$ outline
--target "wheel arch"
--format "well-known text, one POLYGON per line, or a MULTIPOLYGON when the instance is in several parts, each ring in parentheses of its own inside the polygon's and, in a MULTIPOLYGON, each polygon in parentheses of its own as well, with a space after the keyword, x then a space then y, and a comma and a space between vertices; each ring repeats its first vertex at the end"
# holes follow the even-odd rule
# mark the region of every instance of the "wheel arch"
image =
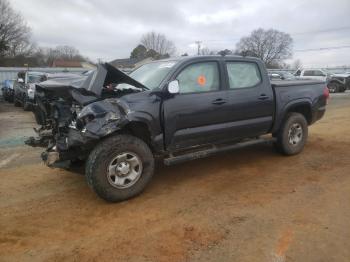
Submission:
POLYGON ((153 152, 154 150, 152 143, 151 132, 149 127, 146 123, 139 121, 133 121, 128 123, 122 128, 121 132, 123 133, 127 133, 136 137, 137 137, 143 141, 150 147, 153 152))
POLYGON ((290 113, 294 113, 293 112, 302 114, 305 118, 308 124, 310 125, 312 122, 312 111, 311 106, 309 103, 303 102, 305 103, 300 103, 292 105, 285 111, 284 118, 290 113))
POLYGON ((344 85, 344 83, 338 79, 332 79, 328 82, 327 86, 332 83, 336 83, 342 85, 344 85))
POLYGON ((294 112, 302 114, 305 118, 309 126, 310 125, 312 124, 312 105, 310 100, 308 99, 299 99, 301 100, 294 101, 288 104, 284 107, 282 111, 279 115, 278 119, 276 119, 275 124, 272 130, 273 134, 278 131, 288 115, 290 113, 294 112))

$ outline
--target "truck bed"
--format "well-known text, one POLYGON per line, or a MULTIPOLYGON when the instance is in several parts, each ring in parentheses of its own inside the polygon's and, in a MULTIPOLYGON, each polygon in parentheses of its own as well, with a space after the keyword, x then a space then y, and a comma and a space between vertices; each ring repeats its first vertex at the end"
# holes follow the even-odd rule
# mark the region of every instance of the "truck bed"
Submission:
POLYGON ((325 109, 325 99, 323 95, 324 90, 326 86, 326 82, 315 80, 278 80, 276 81, 271 81, 271 85, 273 89, 275 97, 276 104, 275 113, 276 111, 274 125, 271 132, 275 132, 281 124, 286 113, 290 108, 290 102, 292 101, 294 106, 297 104, 302 105, 311 105, 311 110, 309 113, 308 123, 311 124, 322 117, 324 113, 325 109))

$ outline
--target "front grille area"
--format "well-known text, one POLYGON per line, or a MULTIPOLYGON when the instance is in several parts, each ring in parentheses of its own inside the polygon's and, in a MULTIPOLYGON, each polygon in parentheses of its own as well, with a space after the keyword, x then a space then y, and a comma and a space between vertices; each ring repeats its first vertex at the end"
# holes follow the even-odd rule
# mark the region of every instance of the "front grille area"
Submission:
POLYGON ((347 89, 350 89, 350 76, 346 78, 345 85, 347 89))

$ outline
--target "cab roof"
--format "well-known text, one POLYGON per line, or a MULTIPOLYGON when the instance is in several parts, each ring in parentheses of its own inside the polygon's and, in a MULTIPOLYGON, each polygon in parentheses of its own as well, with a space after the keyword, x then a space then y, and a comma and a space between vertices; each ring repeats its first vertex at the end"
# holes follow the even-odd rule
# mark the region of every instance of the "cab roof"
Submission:
POLYGON ((167 62, 183 62, 191 60, 194 61, 198 61, 210 59, 225 60, 236 59, 234 60, 254 61, 261 61, 259 58, 246 56, 232 55, 221 56, 221 55, 201 55, 197 56, 189 56, 173 57, 159 60, 155 60, 148 63, 167 62))

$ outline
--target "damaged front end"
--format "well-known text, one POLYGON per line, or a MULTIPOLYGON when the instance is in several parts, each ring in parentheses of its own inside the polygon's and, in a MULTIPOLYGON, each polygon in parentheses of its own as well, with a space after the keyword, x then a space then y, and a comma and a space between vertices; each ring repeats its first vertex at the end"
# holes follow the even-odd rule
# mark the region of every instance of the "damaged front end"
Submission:
POLYGON ((37 123, 42 126, 36 130, 37 137, 31 137, 25 141, 26 144, 34 147, 38 146, 48 148, 42 154, 42 159, 48 166, 66 168, 73 162, 86 159, 89 153, 100 139, 119 130, 128 123, 126 116, 127 106, 117 99, 126 94, 136 92, 140 92, 144 87, 133 79, 108 64, 101 66, 91 75, 85 77, 61 81, 44 82, 37 86, 35 97, 34 113, 37 123), (110 87, 115 86, 121 83, 126 83, 137 88, 132 88, 120 90, 110 87))

